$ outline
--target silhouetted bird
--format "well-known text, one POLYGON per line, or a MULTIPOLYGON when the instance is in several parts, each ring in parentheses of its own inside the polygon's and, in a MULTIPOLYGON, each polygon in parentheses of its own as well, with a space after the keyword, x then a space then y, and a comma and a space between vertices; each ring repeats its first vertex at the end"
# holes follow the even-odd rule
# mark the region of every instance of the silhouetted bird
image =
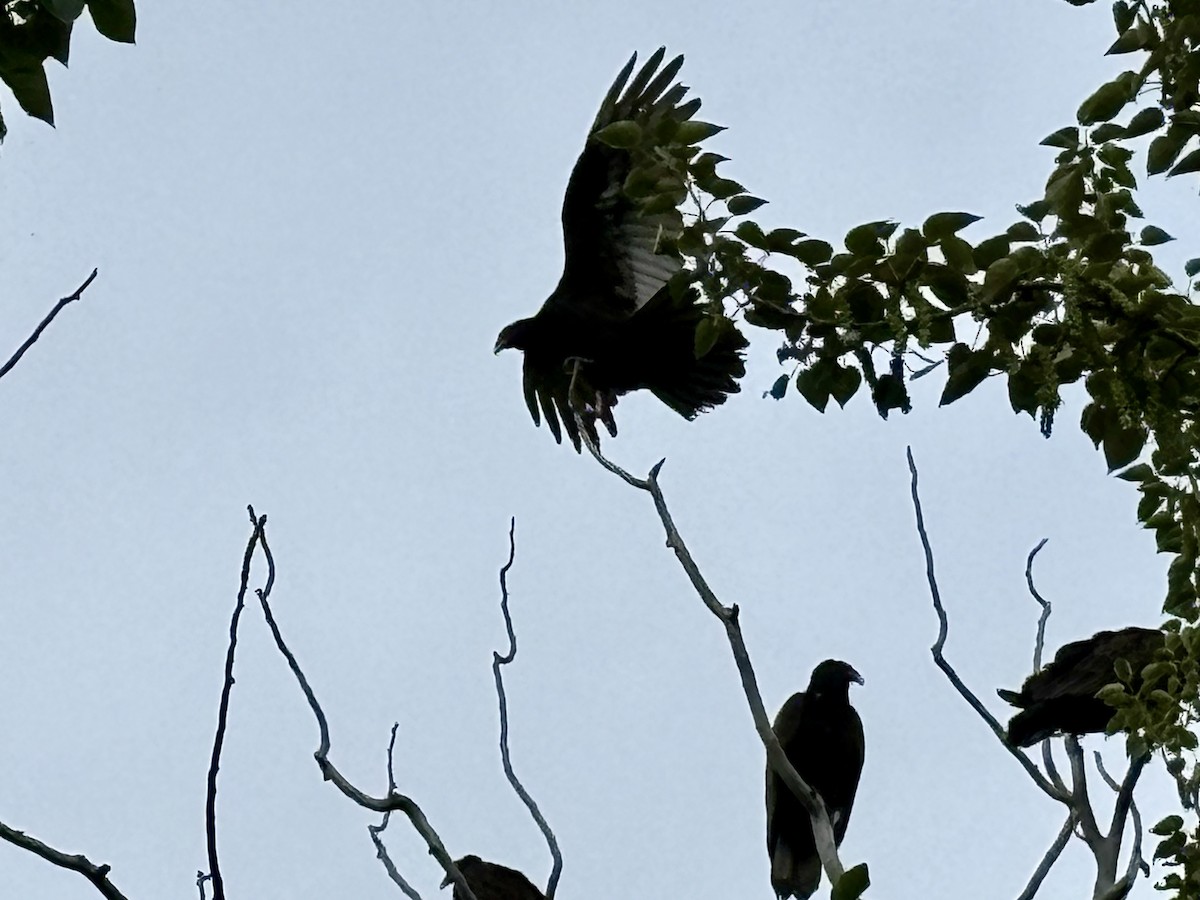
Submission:
MULTIPOLYGON (((723 402, 745 370, 741 351, 747 342, 727 318, 714 318, 715 343, 697 359, 697 326, 706 314, 694 291, 671 291, 666 283, 682 267, 679 255, 670 245, 683 227, 679 210, 669 205, 649 213, 628 197, 626 183, 635 166, 632 152, 599 141, 596 133, 617 122, 634 122, 636 140, 664 140, 663 152, 685 156, 695 152, 677 134, 679 124, 689 121, 701 104, 698 99, 679 104, 688 88, 673 82, 684 60, 679 55, 659 71, 666 49, 661 47, 629 82, 637 54, 623 68, 604 100, 569 180, 562 209, 565 261, 559 284, 533 317, 516 321, 499 332, 494 351, 510 348, 524 350, 523 385, 526 404, 536 424, 544 414, 548 427, 561 444, 560 420, 577 451, 581 448, 571 400, 591 438, 597 441, 595 422, 598 417, 614 437, 617 431, 612 411, 619 395, 645 388, 686 419, 723 402)), ((657 178, 651 189, 656 196, 674 196, 680 204, 687 195, 687 184, 678 168, 662 167, 657 173, 639 164, 638 176, 657 178)))
MULTIPOLYGON (((849 683, 863 684, 863 679, 848 663, 827 659, 814 669, 807 690, 793 695, 778 712, 773 728, 790 762, 804 781, 820 795, 826 806, 838 846, 845 835, 864 760, 864 736, 860 718, 848 701, 849 683)), ((771 863, 771 881, 777 897, 807 898, 817 890, 822 870, 808 812, 768 763, 766 777, 767 847, 771 863)))
POLYGON ((998 689, 999 697, 1023 710, 1012 717, 1008 727, 1007 741, 1014 746, 1029 747, 1057 733, 1083 734, 1106 731, 1115 710, 1094 695, 1104 686, 1119 681, 1114 668, 1117 659, 1124 658, 1129 662, 1134 676, 1134 690, 1139 689, 1142 669, 1153 660, 1156 653, 1164 644, 1163 632, 1156 629, 1131 627, 1116 631, 1102 631, 1087 639, 1065 644, 1056 654, 1053 661, 1027 679, 1019 692, 998 689))
MULTIPOLYGON (((467 855, 455 862, 475 896, 477 900, 545 900, 543 893, 537 888, 519 871, 486 861, 475 855, 467 855)), ((456 885, 453 892, 453 900, 466 900, 463 893, 456 885)), ((441 885, 443 889, 453 882, 448 875, 441 885)))

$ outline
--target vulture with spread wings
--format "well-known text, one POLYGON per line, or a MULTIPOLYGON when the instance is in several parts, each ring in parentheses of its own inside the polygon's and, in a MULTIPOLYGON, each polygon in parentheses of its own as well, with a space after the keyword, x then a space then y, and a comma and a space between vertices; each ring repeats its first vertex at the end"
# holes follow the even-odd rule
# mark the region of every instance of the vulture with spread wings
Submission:
MULTIPOLYGON (((468 855, 455 862, 477 900, 545 900, 543 893, 531 883, 527 877, 519 871, 497 864, 485 861, 475 855, 468 855)), ((453 900, 466 900, 463 893, 456 885, 453 892, 453 900)), ((444 888, 452 883, 448 875, 440 886, 444 888)))
POLYGON ((1114 712, 1113 708, 1095 696, 1102 687, 1119 681, 1114 669, 1116 661, 1122 658, 1128 661, 1134 676, 1133 689, 1139 690, 1142 672, 1164 645, 1164 634, 1158 629, 1131 627, 1115 631, 1102 631, 1089 638, 1064 645, 1056 654, 1053 661, 1027 679, 1019 692, 1000 689, 998 693, 1002 699, 1021 709, 1009 722, 1007 740, 1012 746, 1029 747, 1057 733, 1079 734, 1105 732, 1114 712))
MULTIPOLYGON (((863 678, 847 663, 833 659, 823 661, 813 671, 807 690, 793 695, 783 706, 775 719, 774 730, 788 758, 802 779, 822 797, 839 847, 845 835, 864 760, 865 745, 861 719, 849 702, 849 683, 863 684, 863 678)), ((766 778, 767 847, 771 865, 771 883, 778 897, 808 898, 818 889, 822 869, 808 812, 768 762, 766 778)))
POLYGON ((569 180, 562 209, 565 261, 559 284, 534 316, 516 321, 500 331, 494 350, 514 348, 524 351, 523 384, 526 403, 536 425, 542 417, 560 444, 564 428, 577 451, 581 448, 576 412, 589 437, 597 442, 596 419, 616 436, 613 408, 619 395, 645 388, 688 420, 723 402, 745 372, 742 351, 747 342, 725 317, 714 317, 715 340, 696 341, 697 326, 707 315, 695 292, 667 285, 683 265, 672 243, 683 227, 679 205, 687 196, 686 169, 676 164, 696 152, 692 145, 710 130, 703 128, 680 131, 700 107, 699 99, 680 103, 688 88, 674 81, 684 59, 679 55, 660 69, 666 48, 660 48, 630 80, 636 58, 635 53, 607 93, 569 180), (653 193, 675 203, 644 204, 631 197, 627 180, 654 177, 653 193))

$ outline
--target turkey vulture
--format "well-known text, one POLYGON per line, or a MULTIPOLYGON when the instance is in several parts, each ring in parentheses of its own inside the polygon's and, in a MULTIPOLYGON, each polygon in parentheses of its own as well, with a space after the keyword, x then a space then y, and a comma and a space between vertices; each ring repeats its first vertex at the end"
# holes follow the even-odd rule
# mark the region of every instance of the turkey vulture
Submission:
MULTIPOLYGON (((545 900, 543 893, 536 887, 519 871, 497 864, 485 861, 475 855, 468 855, 455 862, 477 900, 545 900)), ((453 900, 466 900, 461 890, 456 885, 453 892, 453 900)), ((448 875, 440 886, 444 888, 453 882, 448 875)))
POLYGON ((1083 734, 1105 731, 1115 710, 1094 695, 1103 687, 1118 680, 1114 667, 1119 658, 1127 659, 1134 674, 1134 690, 1139 688, 1141 671, 1164 645, 1164 635, 1160 630, 1131 627, 1115 631, 1102 631, 1089 638, 1064 645, 1056 654, 1053 661, 1027 679, 1019 692, 998 690, 1000 697, 1021 710, 1009 721, 1007 737, 1010 746, 1031 746, 1057 733, 1083 734))
MULTIPOLYGON (((864 736, 860 718, 848 701, 849 683, 864 684, 861 675, 847 663, 832 659, 823 661, 813 671, 807 690, 793 695, 778 712, 773 728, 788 758, 802 779, 820 795, 826 806, 838 846, 845 835, 864 759, 864 736)), ((818 888, 822 870, 808 812, 768 763, 766 777, 767 847, 771 863, 771 881, 777 897, 809 898, 818 888)))
POLYGON ((689 421, 740 389, 736 380, 745 373, 742 351, 747 342, 727 318, 709 315, 693 291, 667 285, 683 264, 671 245, 682 229, 682 217, 677 207, 687 196, 686 173, 680 163, 696 152, 692 145, 713 131, 695 122, 686 136, 678 126, 689 121, 701 104, 698 98, 681 105, 687 87, 673 82, 684 60, 679 55, 660 70, 666 48, 660 48, 630 81, 637 54, 623 68, 604 99, 568 182, 562 210, 565 262, 559 283, 534 316, 513 322, 499 333, 494 352, 512 347, 524 351, 523 382, 525 401, 536 425, 543 415, 557 442, 561 443, 560 419, 577 452, 581 449, 575 411, 593 442, 598 440, 595 423, 598 417, 614 437, 617 431, 612 411, 619 395, 645 388, 689 421), (630 197, 630 187, 640 180, 644 192, 649 177, 655 197, 668 199, 653 208, 630 197), (617 122, 621 136, 614 147, 596 135, 617 122), (707 316, 712 324, 711 340, 697 340, 697 327, 707 316))

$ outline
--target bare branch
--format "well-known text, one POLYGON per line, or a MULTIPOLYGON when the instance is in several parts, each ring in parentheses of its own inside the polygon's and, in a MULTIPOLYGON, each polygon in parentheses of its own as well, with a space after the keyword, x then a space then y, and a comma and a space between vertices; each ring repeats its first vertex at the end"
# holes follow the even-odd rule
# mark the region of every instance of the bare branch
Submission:
POLYGON ((211 875, 207 874, 202 871, 198 870, 196 877, 196 883, 200 897, 200 900, 206 900, 205 883, 211 880, 211 875))
MULTIPOLYGON (((1043 537, 1028 555, 1025 572, 1026 580, 1030 595, 1043 607, 1038 621, 1033 660, 1033 672, 1041 671, 1044 648, 1045 627, 1052 610, 1051 603, 1043 598, 1036 588, 1033 577, 1032 568, 1035 558, 1049 540, 1043 537)), ((1041 742, 1043 763, 1050 782, 1064 795, 1069 793, 1059 773, 1053 757, 1052 744, 1050 738, 1041 742)))
POLYGON ((257 592, 264 616, 278 649, 285 658, 304 695, 317 722, 319 731, 319 748, 313 754, 325 780, 330 781, 347 797, 364 808, 382 813, 394 810, 404 813, 429 848, 429 852, 438 862, 460 891, 465 900, 477 900, 466 881, 446 850, 438 834, 432 827, 415 801, 390 789, 387 798, 374 798, 359 789, 341 774, 328 758, 331 742, 327 719, 304 673, 284 640, 269 604, 270 591, 274 581, 276 566, 263 529, 260 538, 268 566, 268 579, 265 587, 257 592))
POLYGON ((69 854, 56 849, 25 833, 0 823, 0 838, 22 849, 26 850, 55 865, 82 875, 108 900, 127 900, 126 896, 113 885, 108 877, 111 867, 107 864, 94 864, 86 856, 79 854, 69 854))
POLYGON ((77 301, 98 275, 98 269, 94 268, 92 272, 80 286, 70 295, 61 299, 57 303, 39 324, 33 332, 4 365, 0 367, 0 378, 4 377, 20 360, 33 344, 39 339, 41 335, 63 308, 72 302, 77 301))
POLYGON ((809 813, 812 823, 815 843, 824 869, 832 884, 836 884, 844 872, 825 805, 821 797, 798 774, 783 750, 773 729, 757 686, 756 678, 740 628, 738 605, 725 607, 718 599, 704 578, 673 522, 658 480, 665 458, 654 465, 646 479, 638 479, 606 459, 590 439, 577 416, 577 423, 590 453, 604 468, 617 475, 628 484, 651 494, 666 535, 667 546, 672 549, 702 602, 724 625, 757 733, 765 747, 768 762, 809 813))
POLYGON ((1103 840, 1096 822, 1088 794, 1083 752, 1077 737, 1073 735, 1065 735, 1065 742, 1072 778, 1072 805, 1079 819, 1079 823, 1084 841, 1095 851, 1095 847, 1103 840))
POLYGON ((214 900, 225 900, 223 885, 217 849, 217 829, 216 814, 217 780, 234 678, 233 672, 238 635, 238 627, 248 585, 251 562, 256 544, 264 536, 265 516, 260 519, 256 518, 253 507, 247 507, 253 529, 244 554, 236 603, 230 622, 230 636, 225 665, 224 678, 218 713, 218 719, 207 782, 206 817, 205 816, 209 875, 212 884, 214 900))
MULTIPOLYGON (((376 848, 377 855, 389 876, 411 900, 422 900, 421 896, 403 877, 395 866, 382 840, 381 835, 388 825, 392 811, 385 811, 379 825, 368 825, 367 829, 376 848)), ((392 725, 387 752, 388 794, 393 794, 396 790, 394 775, 394 749, 398 727, 398 721, 392 725)))
POLYGON ((500 751, 503 768, 510 785, 527 808, 546 841, 552 856, 553 864, 545 893, 546 900, 553 900, 561 874, 563 862, 561 852, 555 836, 536 803, 517 776, 512 766, 508 741, 508 724, 507 703, 501 666, 513 663, 517 651, 516 636, 509 606, 507 575, 515 560, 515 517, 510 520, 509 540, 510 548, 508 559, 499 572, 501 595, 501 608, 509 641, 509 651, 503 656, 494 650, 492 667, 498 702, 500 725, 500 751))
POLYGON ((1036 869, 1026 887, 1016 900, 1032 900, 1050 870, 1061 854, 1072 834, 1076 823, 1076 818, 1072 810, 1068 816, 1059 832, 1036 869))
POLYGON ((1149 755, 1144 755, 1131 762, 1123 782, 1118 785, 1105 769, 1101 755, 1097 750, 1094 754, 1095 763, 1102 778, 1117 794, 1108 840, 1114 843, 1114 856, 1119 850, 1124 828, 1124 821, 1126 810, 1131 818, 1133 837, 1129 861, 1125 873, 1104 896, 1104 900, 1118 900, 1128 894, 1137 878, 1139 869, 1149 876, 1150 868, 1142 856, 1142 822, 1139 810, 1132 796, 1134 787, 1145 765, 1149 760, 1149 755))
POLYGON ((944 656, 944 646, 948 636, 948 618, 941 600, 934 569, 934 558, 924 522, 918 489, 918 472, 910 446, 907 450, 907 459, 911 477, 911 493, 916 519, 916 526, 924 551, 927 578, 934 608, 939 620, 938 638, 930 649, 935 662, 958 692, 991 729, 1001 743, 1019 762, 1038 786, 1050 797, 1069 806, 1070 798, 1056 788, 1024 753, 1008 744, 1004 729, 976 696, 968 689, 944 656))

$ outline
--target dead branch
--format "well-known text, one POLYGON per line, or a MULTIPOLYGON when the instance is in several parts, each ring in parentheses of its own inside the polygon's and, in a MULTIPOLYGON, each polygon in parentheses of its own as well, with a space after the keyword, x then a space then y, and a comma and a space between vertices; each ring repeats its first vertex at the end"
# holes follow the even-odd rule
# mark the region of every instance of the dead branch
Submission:
POLYGON ((939 621, 938 637, 931 649, 934 660, 960 695, 987 724, 1001 743, 1019 762, 1038 786, 1050 797, 1070 807, 1071 796, 1058 790, 1023 752, 1007 743, 1003 727, 963 682, 945 658, 944 649, 948 634, 948 618, 941 600, 934 569, 934 558, 925 526, 918 490, 918 472, 910 446, 906 452, 911 478, 911 495, 915 512, 916 526, 924 552, 927 578, 935 611, 939 621))
POLYGON ((113 885, 109 878, 111 867, 107 864, 94 864, 86 856, 79 854, 69 854, 51 847, 43 842, 5 824, 0 822, 0 838, 22 849, 26 850, 55 865, 82 875, 108 900, 127 900, 126 896, 113 885))
MULTIPOLYGON (((1042 608, 1037 627, 1033 660, 1033 672, 1037 672, 1042 668, 1045 628, 1052 609, 1051 603, 1042 597, 1037 589, 1033 578, 1032 567, 1035 558, 1048 541, 1048 538, 1044 538, 1028 553, 1025 572, 1027 586, 1031 595, 1042 608)), ((1043 762, 1047 776, 1053 785, 1064 794, 1069 793, 1054 762, 1052 742, 1048 739, 1042 742, 1041 747, 1043 762)))
POLYGON ((98 269, 94 268, 92 272, 80 286, 70 295, 60 299, 57 303, 6 363, 0 367, 0 378, 4 377, 20 360, 41 335, 63 308, 72 302, 77 301, 98 275, 98 269))
POLYGON ((1032 900, 1048 873, 1061 854, 1072 834, 1077 820, 1075 814, 1071 810, 1058 834, 1030 879, 1026 887, 1016 900, 1032 900))
POLYGON ((236 603, 230 622, 230 636, 225 665, 223 686, 220 699, 217 724, 207 781, 206 812, 205 816, 209 877, 212 883, 214 900, 225 900, 217 847, 217 826, 216 817, 217 779, 227 722, 231 693, 234 682, 233 672, 238 635, 238 627, 248 586, 250 567, 256 544, 264 537, 265 517, 256 518, 253 507, 247 507, 253 529, 244 554, 236 603))
POLYGON ((518 778, 512 766, 508 742, 508 724, 507 703, 501 667, 513 662, 517 653, 516 635, 509 607, 509 597, 507 585, 507 574, 515 560, 515 518, 511 518, 509 534, 510 551, 507 561, 501 568, 499 574, 501 593, 500 607, 505 623, 509 644, 508 653, 503 656, 494 650, 492 667, 498 702, 500 725, 500 751, 503 768, 510 785, 527 808, 546 841, 552 856, 553 864, 545 893, 546 900, 553 900, 562 869, 562 856, 554 833, 540 811, 537 804, 518 778))
POLYGON ((646 479, 638 479, 605 458, 591 440, 577 414, 577 422, 584 442, 597 462, 631 486, 650 494, 666 534, 666 545, 673 551, 702 602, 723 623, 756 730, 765 748, 769 764, 803 805, 811 817, 815 843, 824 869, 832 884, 836 885, 844 872, 838 853, 827 811, 821 796, 800 777, 784 752, 772 727, 757 686, 756 678, 740 628, 738 605, 725 607, 718 599, 704 578, 673 522, 658 480, 665 458, 651 468, 646 479))
POLYGON ((1110 893, 1105 896, 1105 900, 1116 900, 1127 895, 1136 879, 1139 869, 1148 877, 1150 873, 1150 866, 1142 856, 1142 823, 1140 813, 1132 797, 1133 787, 1149 757, 1145 756, 1133 761, 1120 786, 1106 771, 1100 751, 1094 751, 1094 760, 1101 777, 1118 795, 1114 810, 1110 836, 1117 835, 1117 851, 1119 851, 1120 836, 1123 832, 1124 814, 1118 815, 1122 802, 1122 795, 1127 798, 1126 807, 1130 815, 1133 834, 1131 853, 1125 874, 1114 884, 1110 893))
MULTIPOLYGON (((422 900, 421 896, 403 877, 394 864, 382 840, 381 835, 388 825, 392 811, 385 811, 379 825, 368 825, 367 829, 376 848, 377 856, 391 879, 411 900, 422 900)), ((398 727, 398 721, 392 725, 387 752, 388 795, 395 792, 397 787, 394 777, 394 749, 398 727)))
POLYGON ((375 798, 363 792, 342 775, 328 758, 331 747, 331 740, 327 719, 304 673, 283 638, 270 606, 269 599, 275 576, 275 562, 266 537, 264 516, 260 532, 260 540, 268 567, 268 575, 265 587, 256 591, 266 621, 279 650, 286 660, 306 699, 317 723, 319 732, 319 747, 313 754, 324 779, 331 782, 345 796, 363 808, 382 813, 399 810, 408 818, 413 827, 425 842, 431 855, 435 858, 466 900, 477 900, 437 834, 416 802, 390 788, 386 798, 375 798))

